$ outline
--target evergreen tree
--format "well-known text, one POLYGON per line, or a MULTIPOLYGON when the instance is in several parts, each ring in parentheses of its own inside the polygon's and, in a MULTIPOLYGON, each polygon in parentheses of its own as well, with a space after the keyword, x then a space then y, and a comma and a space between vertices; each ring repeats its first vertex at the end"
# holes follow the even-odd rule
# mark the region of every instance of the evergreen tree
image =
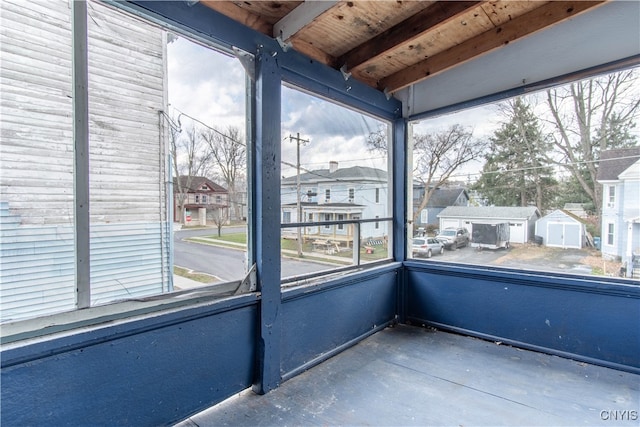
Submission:
POLYGON ((542 212, 553 205, 557 187, 552 168, 548 166, 545 159, 551 145, 544 137, 538 120, 527 103, 521 98, 516 98, 505 103, 502 109, 507 121, 503 123, 490 139, 490 148, 485 157, 486 162, 483 168, 481 177, 472 188, 481 193, 491 205, 502 206, 525 206, 534 205, 542 212))

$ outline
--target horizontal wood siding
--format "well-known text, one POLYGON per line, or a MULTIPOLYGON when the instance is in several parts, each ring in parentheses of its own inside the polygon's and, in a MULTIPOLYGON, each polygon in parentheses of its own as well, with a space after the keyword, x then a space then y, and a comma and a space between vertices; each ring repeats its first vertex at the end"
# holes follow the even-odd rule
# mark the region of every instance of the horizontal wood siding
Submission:
POLYGON ((162 293, 169 288, 168 245, 166 239, 166 179, 164 142, 161 137, 160 111, 165 110, 166 90, 165 83, 165 37, 159 28, 97 2, 89 2, 88 7, 89 59, 89 91, 91 246, 90 262, 92 304, 100 304, 126 298, 134 298, 162 293))
MULTIPOLYGON (((0 117, 2 133, 0 148, 0 280, 0 308, 3 322, 76 309, 75 269, 73 104, 71 3, 67 0, 8 1, 0 3, 0 49, 2 73, 0 79, 0 117)), ((88 5, 89 49, 90 177, 91 250, 90 259, 92 304, 99 304, 121 299, 157 294, 171 289, 170 236, 167 226, 167 198, 166 153, 159 112, 165 109, 166 99, 166 37, 160 29, 91 0, 88 5)))
MULTIPOLYGON (((26 2, 19 0, 3 0, 1 4, 0 33, 1 78, 0 83, 0 117, 2 133, 0 148, 0 183, 1 201, 8 202, 10 210, 17 215, 22 225, 64 224, 73 225, 73 165, 72 90, 72 39, 69 2, 65 0, 26 2)), ((73 251, 73 238, 69 242, 73 251)), ((66 252, 70 248, 60 248, 66 252)))

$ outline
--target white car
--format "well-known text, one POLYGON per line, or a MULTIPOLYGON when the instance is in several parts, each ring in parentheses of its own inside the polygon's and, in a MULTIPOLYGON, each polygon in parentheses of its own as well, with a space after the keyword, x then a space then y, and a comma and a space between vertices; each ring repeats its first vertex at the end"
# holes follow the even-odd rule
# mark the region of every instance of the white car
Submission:
POLYGON ((443 243, 438 240, 434 238, 424 237, 426 238, 413 238, 412 243, 412 253, 414 257, 423 256, 430 258, 432 255, 437 253, 442 254, 444 253, 444 247, 443 243))

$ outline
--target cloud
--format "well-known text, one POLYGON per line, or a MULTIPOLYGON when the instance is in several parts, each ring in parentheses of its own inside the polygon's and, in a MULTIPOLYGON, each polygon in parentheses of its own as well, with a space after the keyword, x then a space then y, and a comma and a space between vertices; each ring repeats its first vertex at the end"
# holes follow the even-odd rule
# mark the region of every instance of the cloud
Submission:
POLYGON ((171 106, 213 127, 223 129, 231 125, 236 126, 244 131, 245 115, 245 72, 239 60, 181 37, 167 45, 168 67, 168 89, 171 106))

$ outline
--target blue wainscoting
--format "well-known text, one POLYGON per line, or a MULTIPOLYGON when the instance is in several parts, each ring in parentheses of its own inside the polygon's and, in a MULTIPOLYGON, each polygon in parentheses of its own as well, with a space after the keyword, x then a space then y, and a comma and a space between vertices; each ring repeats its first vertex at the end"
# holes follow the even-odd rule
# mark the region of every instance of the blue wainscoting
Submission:
POLYGON ((536 350, 632 372, 640 373, 640 287, 625 279, 605 278, 584 278, 569 275, 519 272, 484 268, 469 268, 448 264, 417 262, 406 262, 407 274, 407 321, 416 325, 424 324, 481 337, 536 350))
POLYGON ((127 321, 123 324, 98 328, 73 335, 20 346, 2 353, 2 405, 1 424, 8 426, 41 425, 60 426, 167 425, 185 418, 251 386, 255 369, 255 342, 257 322, 256 296, 244 296, 231 304, 227 301, 153 316, 147 315, 144 319, 127 321))
POLYGON ((281 371, 283 378, 287 379, 316 364, 388 325, 395 320, 398 301, 398 274, 401 264, 395 263, 388 266, 371 270, 348 279, 343 279, 325 283, 316 289, 312 286, 283 293, 281 349, 281 371))

